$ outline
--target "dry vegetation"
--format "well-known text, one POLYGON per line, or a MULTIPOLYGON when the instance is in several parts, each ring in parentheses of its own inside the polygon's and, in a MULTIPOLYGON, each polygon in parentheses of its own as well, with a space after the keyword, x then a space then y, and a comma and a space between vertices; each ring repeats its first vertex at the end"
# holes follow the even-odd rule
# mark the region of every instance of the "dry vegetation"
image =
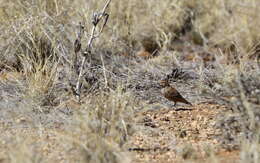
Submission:
MULTIPOLYGON (((78 75, 74 68, 74 42, 81 22, 85 28, 84 34, 81 39, 82 49, 86 49, 92 27, 91 18, 94 11, 99 11, 104 7, 105 1, 89 0, 0 0, 0 150, 0 162, 106 162, 202 162, 246 162, 255 163, 260 162, 260 30, 260 2, 256 0, 207 0, 203 1, 189 0, 164 0, 160 1, 144 0, 112 0, 106 12, 110 15, 103 32, 93 42, 91 55, 87 55, 81 82, 81 103, 75 97, 75 91, 78 75), (172 103, 161 96, 158 80, 170 75, 171 84, 177 87, 182 94, 194 104, 190 107, 183 105, 173 107, 172 103)), ((77 65, 83 58, 79 52, 77 65)))

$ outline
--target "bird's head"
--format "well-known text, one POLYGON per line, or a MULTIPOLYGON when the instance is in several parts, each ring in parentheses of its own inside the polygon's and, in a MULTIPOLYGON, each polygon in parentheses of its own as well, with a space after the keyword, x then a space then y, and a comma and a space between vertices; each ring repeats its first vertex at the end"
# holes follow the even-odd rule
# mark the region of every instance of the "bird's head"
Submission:
POLYGON ((165 87, 170 86, 168 80, 169 79, 162 79, 164 80, 160 80, 160 83, 159 81, 160 86, 164 88, 165 87))

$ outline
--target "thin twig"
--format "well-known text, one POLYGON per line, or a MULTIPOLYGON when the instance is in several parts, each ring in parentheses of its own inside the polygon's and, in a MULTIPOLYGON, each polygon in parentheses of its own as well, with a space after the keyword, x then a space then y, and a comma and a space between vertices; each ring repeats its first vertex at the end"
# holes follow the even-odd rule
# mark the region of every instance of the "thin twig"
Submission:
POLYGON ((102 67, 103 71, 103 72, 105 80, 105 86, 107 89, 108 85, 108 82, 106 74, 106 70, 103 58, 102 54, 100 54, 102 65, 103 69, 102 67))

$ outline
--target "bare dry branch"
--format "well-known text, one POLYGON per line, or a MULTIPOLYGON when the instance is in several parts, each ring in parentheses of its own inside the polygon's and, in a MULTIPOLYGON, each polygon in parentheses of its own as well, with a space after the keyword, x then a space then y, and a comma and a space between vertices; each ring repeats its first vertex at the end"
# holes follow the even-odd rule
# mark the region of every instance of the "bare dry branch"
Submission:
MULTIPOLYGON (((84 57, 81 64, 80 69, 76 86, 76 97, 79 103, 80 101, 80 95, 81 83, 81 79, 83 74, 83 70, 86 60, 89 55, 92 55, 92 46, 94 39, 98 38, 100 34, 105 26, 109 17, 109 14, 106 13, 106 10, 109 5, 111 1, 112 0, 108 0, 105 5, 101 12, 94 12, 92 18, 92 23, 93 25, 90 36, 87 46, 83 53, 83 57, 84 57), (100 20, 104 19, 104 22, 99 31, 97 33, 97 26, 100 21, 100 20)), ((104 64, 103 62, 103 67, 105 70, 104 64)), ((107 76, 105 74, 103 75, 107 76)), ((105 71, 103 72, 105 73, 105 71)), ((101 58, 102 60, 102 57, 101 58)))

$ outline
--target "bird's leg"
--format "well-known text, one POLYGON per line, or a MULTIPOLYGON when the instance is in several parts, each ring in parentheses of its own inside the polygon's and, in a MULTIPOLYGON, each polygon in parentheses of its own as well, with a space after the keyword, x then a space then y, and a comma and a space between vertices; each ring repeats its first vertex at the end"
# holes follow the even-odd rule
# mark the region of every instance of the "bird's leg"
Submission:
POLYGON ((174 102, 174 105, 173 106, 175 107, 177 103, 178 102, 174 102))

